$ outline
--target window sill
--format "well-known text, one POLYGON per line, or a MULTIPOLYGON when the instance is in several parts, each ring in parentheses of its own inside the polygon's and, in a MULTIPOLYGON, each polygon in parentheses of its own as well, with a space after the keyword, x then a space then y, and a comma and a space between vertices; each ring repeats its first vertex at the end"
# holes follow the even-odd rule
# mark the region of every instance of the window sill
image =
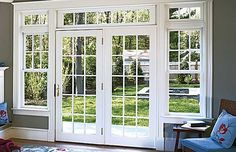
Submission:
POLYGON ((13 109, 13 114, 16 115, 21 115, 36 116, 49 116, 50 112, 48 109, 43 109, 29 108, 31 109, 25 108, 13 108, 12 111, 13 109))
POLYGON ((209 118, 197 115, 184 115, 186 116, 182 115, 164 115, 160 117, 161 121, 161 122, 166 123, 178 123, 180 124, 184 122, 184 121, 195 120, 201 120, 205 121, 210 122, 214 119, 213 118, 209 118))

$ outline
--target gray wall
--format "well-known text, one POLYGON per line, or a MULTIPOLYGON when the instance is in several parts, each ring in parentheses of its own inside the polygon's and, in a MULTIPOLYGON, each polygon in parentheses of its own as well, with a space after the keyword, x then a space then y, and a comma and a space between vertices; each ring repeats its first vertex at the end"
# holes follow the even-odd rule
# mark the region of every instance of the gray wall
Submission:
POLYGON ((0 62, 4 62, 10 68, 6 71, 5 76, 6 77, 5 82, 5 100, 8 104, 8 109, 10 117, 10 120, 14 121, 13 122, 13 126, 18 127, 27 127, 34 128, 47 129, 48 127, 48 118, 46 117, 42 117, 22 116, 12 115, 12 110, 11 110, 13 102, 13 8, 12 4, 6 3, 0 3, 0 62))
MULTIPOLYGON (((12 50, 13 46, 12 39, 13 39, 12 35, 13 31, 12 32, 13 24, 13 7, 11 4, 7 3, 0 3, 0 62, 4 62, 10 69, 6 70, 5 77, 6 77, 5 82, 5 100, 8 104, 10 110, 10 107, 12 107, 13 99, 12 97, 13 95, 13 72, 12 64, 13 66, 13 52, 12 50)), ((11 114, 10 112, 10 116, 11 118, 11 114)))
MULTIPOLYGON (((213 114, 215 118, 218 114, 219 102, 221 98, 225 98, 229 99, 236 100, 236 58, 236 19, 235 15, 236 1, 234 0, 214 0, 214 25, 213 52, 213 91, 213 114)), ((0 54, 0 61, 4 61, 10 68, 6 73, 5 98, 11 108, 12 105, 12 82, 13 84, 12 75, 12 18, 13 14, 12 5, 4 3, 0 3, 0 54)), ((43 117, 16 116, 15 116, 13 118, 13 126, 19 126, 39 128, 47 128, 48 122, 47 118, 43 117)), ((26 1, 28 0, 15 0, 15 2, 26 1)))
POLYGON ((221 98, 231 99, 236 101, 236 44, 236 14, 235 16, 236 0, 214 0, 214 28, 213 51, 214 55, 213 67, 214 65, 213 72, 213 114, 215 118, 218 114, 219 102, 221 98))

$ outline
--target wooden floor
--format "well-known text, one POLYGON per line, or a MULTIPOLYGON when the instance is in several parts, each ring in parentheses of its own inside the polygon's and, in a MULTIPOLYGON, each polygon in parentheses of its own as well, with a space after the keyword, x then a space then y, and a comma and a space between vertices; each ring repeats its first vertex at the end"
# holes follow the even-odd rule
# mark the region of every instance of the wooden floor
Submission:
POLYGON ((124 147, 108 146, 93 145, 83 144, 66 143, 60 142, 50 142, 36 141, 28 140, 16 139, 12 139, 16 144, 20 146, 27 145, 37 145, 53 147, 59 147, 77 149, 83 149, 87 151, 85 152, 88 152, 88 150, 92 152, 127 152, 157 152, 157 151, 149 149, 145 149, 131 148, 124 147))

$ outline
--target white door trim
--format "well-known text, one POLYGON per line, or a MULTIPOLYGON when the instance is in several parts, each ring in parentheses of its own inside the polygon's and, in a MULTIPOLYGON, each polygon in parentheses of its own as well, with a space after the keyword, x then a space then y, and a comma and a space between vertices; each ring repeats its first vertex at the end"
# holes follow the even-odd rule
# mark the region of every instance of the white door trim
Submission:
POLYGON ((105 117, 105 143, 108 145, 129 146, 151 148, 155 148, 156 127, 157 121, 156 115, 157 98, 155 90, 156 92, 156 59, 156 54, 157 56, 156 47, 156 27, 154 26, 146 26, 145 28, 143 27, 135 27, 129 28, 131 27, 105 29, 104 32, 104 40, 105 68, 105 86, 106 90, 105 95, 105 117), (153 101, 149 106, 150 115, 149 118, 149 122, 150 134, 151 136, 147 138, 143 138, 140 140, 132 138, 127 138, 125 139, 121 137, 117 137, 111 136, 111 121, 112 107, 111 98, 112 98, 111 94, 112 78, 111 73, 112 75, 112 70, 111 66, 112 62, 111 58, 112 54, 111 47, 112 49, 112 35, 140 35, 149 35, 150 37, 150 50, 151 48, 150 55, 150 86, 151 90, 150 95, 150 100, 153 101))
POLYGON ((60 86, 60 89, 62 85, 61 75, 58 73, 61 71, 62 63, 61 61, 62 57, 62 50, 61 52, 62 44, 62 38, 65 36, 73 37, 86 36, 95 36, 97 37, 96 42, 96 77, 97 84, 96 91, 96 112, 96 135, 84 135, 78 134, 76 135, 72 133, 63 133, 62 130, 62 123, 61 118, 62 114, 62 110, 61 106, 62 102, 62 88, 59 92, 59 96, 55 97, 57 98, 56 107, 56 140, 59 141, 79 142, 84 143, 89 143, 104 144, 104 137, 101 133, 101 128, 105 128, 103 126, 103 122, 102 107, 103 103, 99 105, 99 102, 103 102, 103 90, 99 87, 102 82, 103 82, 102 75, 103 74, 101 71, 102 67, 97 65, 99 65, 103 61, 102 50, 102 31, 100 30, 83 30, 79 31, 60 31, 56 32, 57 47, 56 56, 56 72, 57 70, 56 79, 56 84, 60 86))

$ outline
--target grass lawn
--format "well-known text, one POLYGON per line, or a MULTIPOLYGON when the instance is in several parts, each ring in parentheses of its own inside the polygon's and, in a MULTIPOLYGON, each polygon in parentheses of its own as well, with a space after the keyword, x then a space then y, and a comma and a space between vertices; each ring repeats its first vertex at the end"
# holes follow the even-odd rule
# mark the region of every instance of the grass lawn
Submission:
POLYGON ((190 113, 198 113, 200 112, 199 101, 195 99, 188 99, 182 98, 184 99, 178 99, 170 98, 169 105, 170 112, 175 112, 190 113))
MULTIPOLYGON (((135 126, 136 124, 136 109, 137 111, 137 118, 138 116, 137 122, 138 126, 148 126, 149 122, 148 118, 149 116, 149 99, 145 98, 140 98, 136 101, 135 94, 136 96, 136 86, 129 86, 125 91, 125 95, 133 96, 135 97, 124 97, 124 107, 123 104, 123 97, 112 97, 112 124, 117 125, 123 125, 124 120, 124 125, 135 126), (124 118, 120 117, 124 115, 124 118), (135 106, 137 102, 137 107, 135 106)), ((96 96, 90 96, 88 97, 74 97, 74 121, 84 123, 96 123, 96 96), (84 100, 87 102, 84 105, 84 100), (86 114, 86 117, 83 115, 86 114)), ((185 113, 189 112, 194 113, 199 113, 199 102, 195 99, 187 99, 183 98, 178 99, 172 98, 170 100, 170 112, 181 112, 185 113)), ((67 121, 72 122, 72 97, 63 97, 63 121, 67 121)), ((118 96, 123 96, 123 91, 122 87, 118 87, 113 91, 113 95, 118 96)), ((140 88, 148 87, 145 85, 140 85, 140 88)))
POLYGON ((181 84, 175 83, 171 83, 170 82, 169 87, 176 88, 200 88, 200 84, 181 84))

